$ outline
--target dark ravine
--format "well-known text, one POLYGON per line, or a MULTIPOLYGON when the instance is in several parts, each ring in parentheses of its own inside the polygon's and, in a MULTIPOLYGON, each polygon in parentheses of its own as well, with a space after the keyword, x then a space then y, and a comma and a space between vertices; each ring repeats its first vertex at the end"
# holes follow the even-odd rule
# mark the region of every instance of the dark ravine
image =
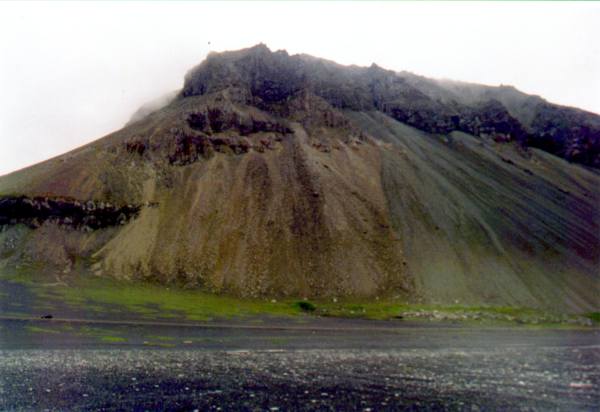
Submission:
POLYGON ((0 245, 11 244, 1 255, 0 264, 19 265, 24 261, 48 265, 54 261, 62 272, 65 262, 90 262, 88 269, 98 275, 182 285, 250 297, 382 297, 422 303, 529 306, 568 311, 598 310, 600 251, 600 115, 555 105, 507 86, 496 87, 437 80, 371 67, 344 66, 305 55, 291 55, 259 45, 248 49, 213 54, 187 74, 182 90, 138 111, 126 127, 93 143, 47 161, 0 178, 0 245))

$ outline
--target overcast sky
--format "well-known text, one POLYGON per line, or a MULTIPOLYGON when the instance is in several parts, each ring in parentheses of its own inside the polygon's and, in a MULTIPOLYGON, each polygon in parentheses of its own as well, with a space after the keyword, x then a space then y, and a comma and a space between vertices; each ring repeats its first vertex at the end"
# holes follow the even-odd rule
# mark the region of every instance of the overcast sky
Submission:
POLYGON ((318 3, 273 2, 255 3, 160 2, 1 3, 0 7, 0 175, 60 154, 120 128, 141 104, 171 90, 180 88, 186 71, 202 60, 208 52, 237 49, 264 42, 273 50, 287 49, 289 53, 306 53, 347 64, 369 65, 374 62, 383 67, 399 71, 406 70, 431 77, 456 79, 494 85, 511 84, 528 93, 538 94, 553 102, 600 112, 600 3, 435 2, 340 2, 318 3))

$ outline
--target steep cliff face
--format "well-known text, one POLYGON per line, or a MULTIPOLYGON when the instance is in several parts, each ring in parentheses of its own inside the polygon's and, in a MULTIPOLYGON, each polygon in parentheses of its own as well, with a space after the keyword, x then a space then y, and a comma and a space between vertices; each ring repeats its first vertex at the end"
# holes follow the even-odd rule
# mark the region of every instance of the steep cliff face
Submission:
POLYGON ((137 116, 124 129, 62 156, 0 178, 0 259, 6 264, 42 262, 59 270, 84 257, 92 270, 101 275, 180 284, 248 296, 400 296, 408 300, 553 306, 577 310, 597 307, 600 236, 600 178, 596 170, 568 162, 550 153, 588 165, 596 165, 596 116, 573 109, 564 109, 511 89, 439 82, 404 73, 395 73, 376 67, 346 67, 308 56, 270 51, 263 45, 242 51, 213 54, 187 74, 183 89, 170 103, 137 116))
POLYGON ((600 116, 580 110, 551 104, 536 96, 529 96, 509 86, 493 87, 464 83, 433 80, 407 73, 397 73, 373 65, 368 68, 340 66, 334 63, 304 55, 289 56, 285 51, 271 52, 264 44, 241 51, 210 55, 206 60, 187 74, 181 96, 205 95, 230 87, 238 88, 246 103, 269 110, 275 105, 306 91, 322 98, 335 108, 362 111, 378 110, 402 122, 429 133, 442 134, 459 131, 479 136, 496 136, 504 141, 516 140, 524 147, 536 147, 577 163, 600 168, 600 116))

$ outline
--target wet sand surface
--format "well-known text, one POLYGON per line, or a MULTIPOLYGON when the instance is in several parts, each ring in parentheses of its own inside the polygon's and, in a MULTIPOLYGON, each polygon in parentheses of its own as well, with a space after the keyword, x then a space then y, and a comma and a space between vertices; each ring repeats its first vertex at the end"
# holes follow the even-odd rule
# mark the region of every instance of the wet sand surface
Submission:
POLYGON ((600 331, 591 328, 566 330, 519 328, 481 328, 440 324, 434 325, 398 322, 377 322, 337 319, 317 319, 285 325, 285 321, 235 322, 194 326, 153 324, 111 324, 59 321, 3 319, 0 324, 0 410, 361 410, 598 410, 600 406, 600 331))

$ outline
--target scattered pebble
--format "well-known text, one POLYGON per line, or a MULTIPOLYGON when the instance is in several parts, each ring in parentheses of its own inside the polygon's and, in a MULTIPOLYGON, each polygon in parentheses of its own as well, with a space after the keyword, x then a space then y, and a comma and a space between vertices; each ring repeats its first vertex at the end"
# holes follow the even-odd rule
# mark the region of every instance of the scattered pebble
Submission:
MULTIPOLYGON (((283 352, 268 352, 264 348, 245 350, 245 356, 232 357, 228 351, 175 350, 23 351, 4 351, 0 356, 0 385, 3 391, 0 397, 0 410, 16 410, 15 405, 23 405, 23 410, 83 410, 97 404, 113 406, 119 401, 130 407, 141 402, 149 406, 159 397, 175 395, 179 402, 185 402, 189 410, 214 410, 221 405, 224 410, 239 409, 275 411, 299 408, 372 411, 409 403, 416 409, 435 409, 452 395, 452 407, 468 411, 524 408, 534 410, 562 409, 583 410, 600 392, 593 379, 600 371, 595 347, 583 344, 575 357, 570 346, 547 347, 543 342, 532 352, 530 346, 509 345, 501 339, 497 346, 484 347, 480 341, 455 347, 464 337, 448 339, 446 334, 442 341, 450 344, 445 349, 413 348, 396 350, 296 349, 283 352), (44 382, 55 389, 29 385, 44 382), (369 388, 362 387, 363 379, 369 379, 369 388), (184 377, 188 383, 180 393, 184 377), (478 395, 493 393, 493 397, 478 395), (43 371, 44 381, 38 380, 43 371)), ((522 342, 520 332, 515 332, 514 342, 522 342)), ((586 333, 582 338, 591 339, 586 333)))
POLYGON ((590 383, 578 382, 571 382, 569 386, 569 387, 579 389, 588 389, 593 387, 594 386, 590 383))

